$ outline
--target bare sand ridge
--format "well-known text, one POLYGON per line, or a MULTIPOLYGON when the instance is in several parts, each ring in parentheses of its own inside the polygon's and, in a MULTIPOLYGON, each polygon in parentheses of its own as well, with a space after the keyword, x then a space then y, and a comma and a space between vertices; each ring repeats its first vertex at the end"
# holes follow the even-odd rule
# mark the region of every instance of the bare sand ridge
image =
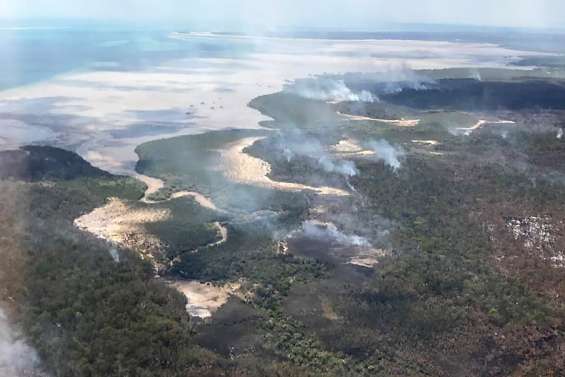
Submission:
POLYGON ((248 137, 237 141, 229 145, 225 150, 221 151, 223 163, 223 172, 228 179, 238 182, 260 186, 279 190, 292 191, 301 191, 306 190, 313 191, 321 195, 340 196, 347 196, 351 195, 347 191, 335 188, 327 187, 316 187, 304 185, 296 183, 272 181, 268 176, 271 171, 270 164, 262 160, 252 156, 244 152, 245 148, 251 146, 258 141, 264 139, 264 137, 248 137))
POLYGON ((390 124, 400 127, 416 127, 420 123, 420 119, 407 120, 405 119, 395 120, 387 119, 373 118, 365 116, 352 115, 343 113, 338 111, 337 114, 349 120, 358 121, 372 121, 390 124))

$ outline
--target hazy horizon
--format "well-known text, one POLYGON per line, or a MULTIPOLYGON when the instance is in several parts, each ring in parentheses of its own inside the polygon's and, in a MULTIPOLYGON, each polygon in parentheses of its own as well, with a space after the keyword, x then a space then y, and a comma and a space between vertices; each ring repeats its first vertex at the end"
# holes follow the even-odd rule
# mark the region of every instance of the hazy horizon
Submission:
POLYGON ((504 0, 494 3, 487 0, 462 0, 455 2, 444 0, 429 0, 424 2, 411 0, 386 1, 352 0, 345 5, 340 1, 334 0, 324 1, 316 0, 306 4, 296 0, 262 2, 257 0, 220 0, 198 1, 187 4, 180 0, 165 0, 156 4, 148 0, 130 0, 119 3, 103 0, 94 3, 83 0, 5 0, 0 6, 0 20, 4 22, 39 21, 54 20, 102 22, 124 24, 182 27, 198 29, 244 31, 274 31, 298 29, 361 30, 367 31, 382 30, 393 25, 444 25, 454 27, 464 27, 481 26, 494 27, 562 29, 565 24, 565 3, 555 0, 504 0))

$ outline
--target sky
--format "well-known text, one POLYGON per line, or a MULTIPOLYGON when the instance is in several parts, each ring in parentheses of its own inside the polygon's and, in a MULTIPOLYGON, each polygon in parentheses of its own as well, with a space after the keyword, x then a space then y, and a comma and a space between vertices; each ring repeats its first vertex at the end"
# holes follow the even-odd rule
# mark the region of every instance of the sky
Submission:
POLYGON ((94 0, 0 0, 0 19, 6 21, 21 19, 85 19, 137 23, 179 24, 213 30, 246 29, 278 30, 288 28, 315 28, 376 30, 389 23, 422 23, 530 27, 565 28, 565 1, 561 0, 94 0))

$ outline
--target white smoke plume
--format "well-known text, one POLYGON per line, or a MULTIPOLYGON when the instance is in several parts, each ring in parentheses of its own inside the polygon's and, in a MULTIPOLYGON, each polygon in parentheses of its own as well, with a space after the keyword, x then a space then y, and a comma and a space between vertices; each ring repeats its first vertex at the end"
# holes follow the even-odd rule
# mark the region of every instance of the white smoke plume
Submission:
POLYGON ((359 247, 369 247, 370 245, 369 241, 363 237, 355 235, 349 235, 339 231, 335 225, 331 223, 323 223, 318 221, 311 220, 303 222, 302 229, 304 235, 310 238, 331 241, 343 245, 347 245, 359 247))
POLYGON ((289 163, 296 156, 302 156, 311 158, 317 160, 320 167, 325 171, 329 173, 333 173, 349 177, 357 175, 358 171, 354 162, 349 160, 336 159, 332 157, 318 140, 306 136, 296 131, 292 136, 285 138, 281 147, 285 158, 289 163))
POLYGON ((120 256, 118 250, 114 248, 110 248, 112 249, 109 249, 109 253, 112 258, 115 261, 113 262, 119 263, 120 261, 120 256))
POLYGON ((404 157, 405 153, 402 148, 393 146, 387 140, 382 139, 375 141, 371 141, 368 145, 375 153, 376 158, 383 161, 395 171, 401 168, 401 159, 404 157))
POLYGON ((563 128, 559 128, 558 133, 557 131, 557 135, 556 137, 561 140, 562 139, 564 135, 564 131, 563 128))
POLYGON ((352 91, 346 84, 344 80, 327 77, 317 77, 315 78, 301 79, 286 84, 284 90, 287 92, 295 94, 305 98, 324 101, 333 102, 353 101, 354 102, 374 102, 379 100, 368 91, 364 90, 357 92, 352 91))
POLYGON ((21 337, 10 325, 4 311, 0 308, 0 377, 21 377, 37 375, 35 372, 39 365, 39 358, 35 350, 28 345, 21 337))
POLYGON ((319 163, 326 172, 333 173, 337 173, 341 175, 348 176, 354 176, 358 174, 358 171, 353 161, 345 160, 340 161, 332 160, 329 156, 324 156, 319 159, 319 163))

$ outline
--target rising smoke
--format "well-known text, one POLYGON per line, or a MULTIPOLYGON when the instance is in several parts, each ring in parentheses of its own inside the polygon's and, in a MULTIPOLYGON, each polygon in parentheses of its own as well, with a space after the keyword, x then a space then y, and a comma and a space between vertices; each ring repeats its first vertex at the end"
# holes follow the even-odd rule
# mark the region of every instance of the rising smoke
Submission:
POLYGON ((401 161, 405 155, 404 150, 400 147, 396 147, 392 145, 387 141, 382 139, 376 141, 372 141, 367 145, 375 152, 375 156, 378 160, 382 160, 386 165, 391 167, 394 171, 399 170, 402 164, 401 161))
POLYGON ((0 377, 20 377, 36 375, 34 372, 38 366, 39 362, 38 356, 35 350, 28 345, 10 325, 7 317, 2 309, 0 309, 0 377))
POLYGON ((316 139, 307 136, 296 129, 292 134, 284 136, 279 142, 279 147, 282 151, 287 162, 291 162, 295 156, 306 157, 316 160, 318 166, 322 168, 325 172, 337 174, 349 177, 357 175, 358 171, 354 162, 349 160, 336 159, 328 153, 325 147, 316 139))
POLYGON ((368 73, 349 73, 341 75, 319 75, 287 82, 284 87, 284 91, 308 99, 324 101, 332 103, 347 102, 355 102, 361 105, 380 101, 379 96, 396 93, 405 89, 418 90, 430 89, 435 82, 431 79, 416 72, 405 65, 396 65, 380 72, 368 73))
POLYGON ((369 241, 363 237, 352 234, 346 234, 338 230, 336 226, 332 223, 324 223, 313 220, 303 222, 302 231, 305 236, 309 238, 332 241, 341 245, 346 245, 360 247, 369 247, 370 245, 369 241))
POLYGON ((359 102, 374 102, 377 100, 372 93, 366 90, 355 92, 347 86, 344 80, 330 77, 319 76, 321 77, 301 79, 292 82, 288 82, 284 87, 284 91, 309 99, 331 102, 342 102, 346 101, 359 102))
POLYGON ((347 160, 334 160, 326 155, 321 157, 318 161, 319 163, 326 172, 332 173, 336 173, 342 175, 351 177, 357 175, 358 171, 354 162, 347 160))
POLYGON ((387 69, 383 69, 378 72, 368 73, 348 73, 343 75, 342 79, 347 87, 354 91, 368 91, 377 102, 378 96, 397 93, 405 89, 418 90, 425 90, 431 88, 435 81, 413 70, 409 67, 405 65, 394 65, 387 69))
POLYGON ((120 263, 120 255, 117 249, 116 248, 112 248, 108 250, 111 257, 114 261, 116 263, 120 263))

